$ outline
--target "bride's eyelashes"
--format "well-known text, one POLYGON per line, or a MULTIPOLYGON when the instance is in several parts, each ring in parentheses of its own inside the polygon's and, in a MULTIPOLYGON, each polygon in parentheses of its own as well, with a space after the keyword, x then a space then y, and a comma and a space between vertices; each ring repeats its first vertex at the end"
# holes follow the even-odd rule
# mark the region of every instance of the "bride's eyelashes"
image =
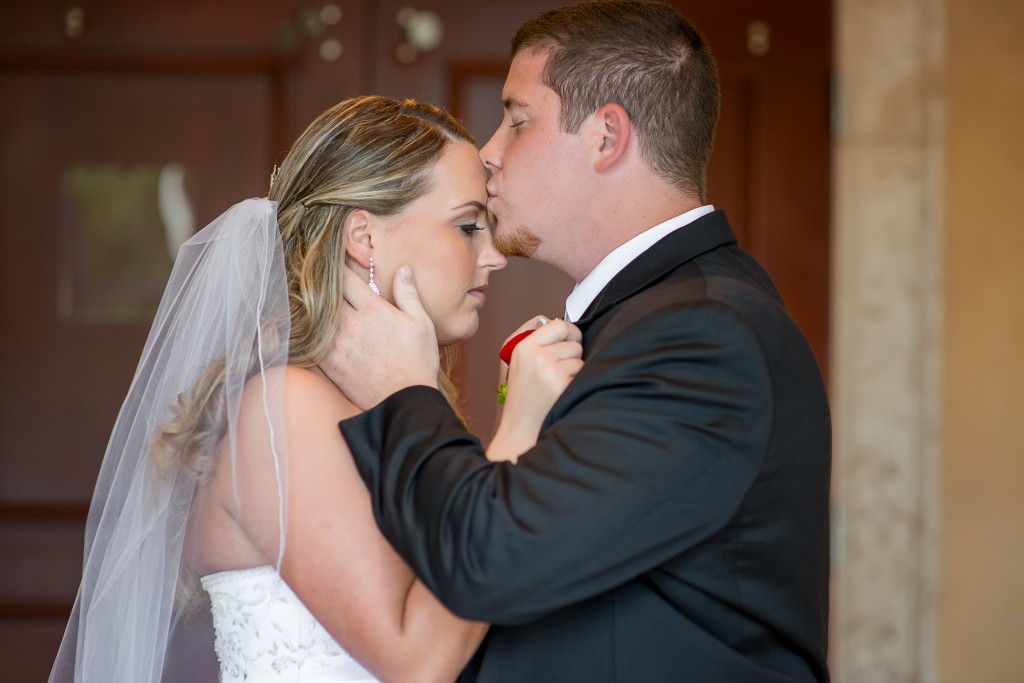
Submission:
POLYGON ((475 232, 482 230, 488 229, 488 226, 486 224, 482 225, 475 221, 470 223, 461 223, 457 226, 467 235, 471 235, 475 232))

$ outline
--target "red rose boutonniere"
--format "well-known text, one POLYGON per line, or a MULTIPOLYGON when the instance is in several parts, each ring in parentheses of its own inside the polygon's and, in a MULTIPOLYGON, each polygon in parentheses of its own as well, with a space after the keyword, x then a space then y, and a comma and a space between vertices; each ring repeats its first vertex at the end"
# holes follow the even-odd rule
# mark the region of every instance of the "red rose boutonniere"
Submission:
MULTIPOLYGON (((513 350, 520 342, 535 331, 535 329, 531 329, 522 332, 514 336, 505 343, 499 352, 499 358, 507 364, 510 364, 513 350)), ((507 396, 507 383, 497 388, 497 402, 502 405, 505 401, 507 396)))

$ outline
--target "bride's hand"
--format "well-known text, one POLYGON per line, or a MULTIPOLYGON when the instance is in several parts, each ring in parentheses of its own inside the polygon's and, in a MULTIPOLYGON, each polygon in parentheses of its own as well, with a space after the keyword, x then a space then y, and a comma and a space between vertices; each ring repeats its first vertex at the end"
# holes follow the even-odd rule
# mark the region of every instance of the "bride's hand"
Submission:
POLYGON ((582 367, 582 334, 576 326, 559 319, 545 323, 546 319, 539 315, 518 328, 506 341, 527 330, 535 330, 515 346, 507 372, 507 384, 506 397, 499 425, 487 453, 488 459, 516 461, 520 455, 535 444, 542 423, 555 402, 582 367))

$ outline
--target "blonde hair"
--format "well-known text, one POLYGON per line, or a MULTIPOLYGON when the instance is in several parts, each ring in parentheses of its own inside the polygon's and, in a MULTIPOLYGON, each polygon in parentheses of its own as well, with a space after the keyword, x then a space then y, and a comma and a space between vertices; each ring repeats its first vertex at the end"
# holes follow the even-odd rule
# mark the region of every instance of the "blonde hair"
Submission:
MULTIPOLYGON (((396 215, 430 190, 430 172, 450 144, 460 141, 476 144, 467 129, 443 109, 411 100, 400 102, 375 95, 344 100, 319 116, 297 140, 275 175, 268 198, 277 203, 277 218, 283 246, 290 311, 289 364, 310 368, 326 358, 340 320, 345 245, 343 227, 346 217, 357 208, 380 216, 396 215)), ((162 474, 178 471, 199 482, 211 474, 217 446, 227 429, 224 360, 214 360, 200 376, 189 394, 180 394, 169 422, 156 429, 152 456, 162 474)), ((457 393, 449 374, 454 358, 452 349, 443 349, 439 388, 458 414, 457 393)))

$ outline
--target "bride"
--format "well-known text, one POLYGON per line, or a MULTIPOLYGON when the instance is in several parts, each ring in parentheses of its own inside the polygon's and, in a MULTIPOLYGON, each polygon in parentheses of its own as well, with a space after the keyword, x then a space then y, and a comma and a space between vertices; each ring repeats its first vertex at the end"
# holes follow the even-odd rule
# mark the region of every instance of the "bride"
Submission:
MULTIPOLYGON (((468 131, 445 112, 424 104, 364 96, 342 102, 318 117, 299 138, 273 179, 268 198, 246 200, 231 208, 183 246, 105 454, 88 519, 82 584, 50 680, 96 683, 212 680, 191 665, 215 650, 222 681, 450 681, 456 677, 485 635, 486 625, 465 621, 448 612, 415 577, 377 530, 368 496, 336 424, 359 410, 321 370, 342 313, 344 265, 359 273, 376 293, 389 299, 395 278, 412 278, 443 347, 474 334, 490 274, 507 263, 494 247, 486 214, 485 174, 468 131)), ((538 329, 516 350, 502 422, 488 451, 489 459, 513 460, 534 442, 543 416, 582 364, 579 331, 570 325, 537 317, 516 330, 538 329)), ((457 402, 444 362, 438 378, 450 402, 457 402)))

